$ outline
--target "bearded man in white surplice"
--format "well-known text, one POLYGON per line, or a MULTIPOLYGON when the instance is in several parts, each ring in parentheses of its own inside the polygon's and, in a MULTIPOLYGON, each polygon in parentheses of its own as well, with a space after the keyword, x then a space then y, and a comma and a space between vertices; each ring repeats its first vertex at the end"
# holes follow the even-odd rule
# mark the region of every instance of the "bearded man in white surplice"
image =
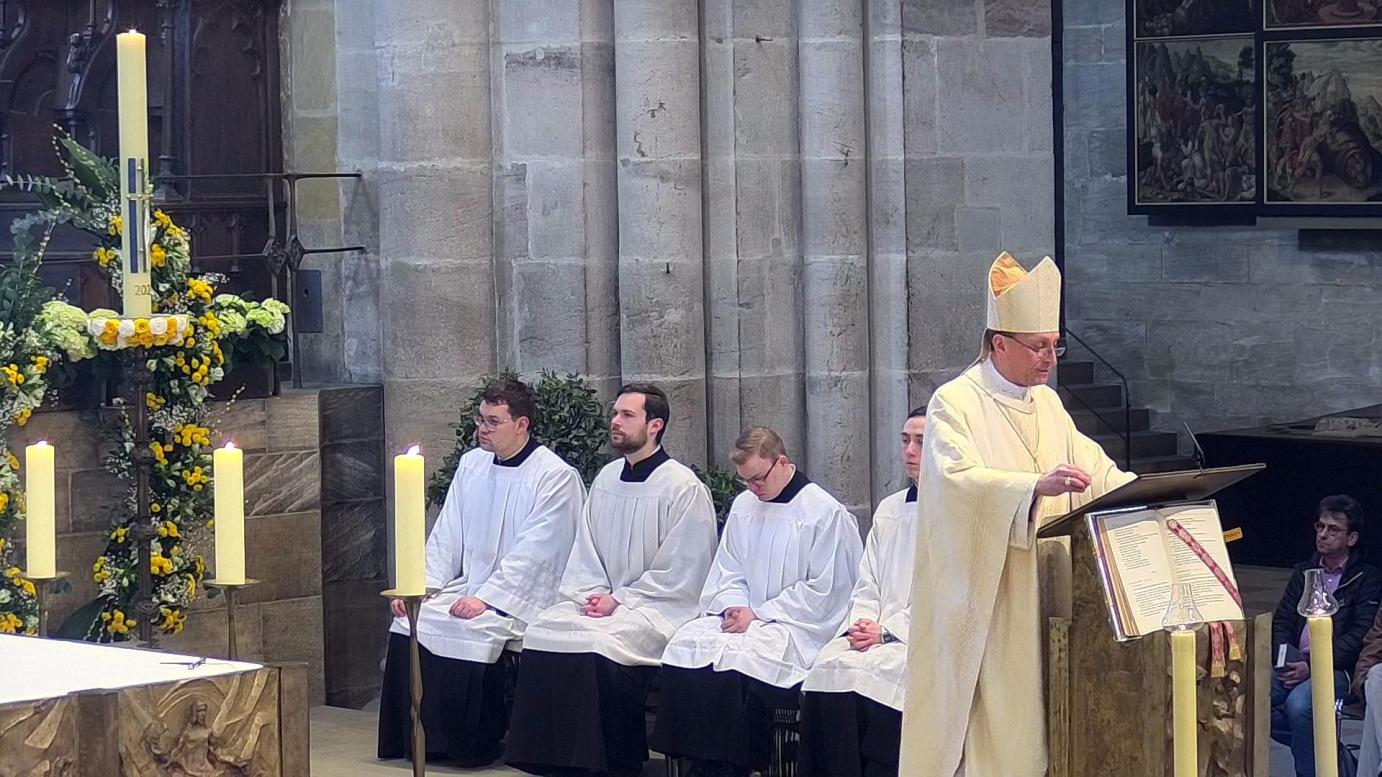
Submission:
POLYGON ((917 488, 926 423, 925 408, 916 408, 905 421, 901 434, 901 453, 910 486, 883 499, 875 512, 852 599, 847 629, 820 652, 803 684, 799 757, 802 777, 882 777, 897 776, 908 645, 910 641, 910 608, 917 515, 917 488))
POLYGON ((838 501, 794 467, 778 434, 765 427, 754 427, 741 434, 730 457, 747 491, 734 499, 721 541, 699 601, 702 615, 679 630, 664 651, 659 713, 651 745, 661 753, 688 761, 689 775, 747 775, 751 768, 766 769, 771 746, 772 710, 798 708, 799 686, 816 654, 836 633, 845 616, 863 548, 856 520, 838 501))
POLYGON ((715 511, 708 489, 690 468, 670 458, 660 443, 671 413, 665 392, 652 384, 634 383, 620 388, 610 423, 610 444, 622 457, 605 466, 592 483, 560 590, 562 601, 543 612, 527 631, 506 752, 508 764, 535 774, 587 775, 638 777, 648 756, 645 729, 645 701, 665 646, 676 630, 699 614, 698 598, 717 545, 715 511))
POLYGON ((992 264, 985 286, 988 308, 980 361, 937 390, 930 399, 918 503, 919 526, 912 605, 913 639, 909 657, 900 772, 911 777, 1041 777, 1047 768, 1041 670, 1043 631, 1038 590, 1037 527, 1131 480, 1094 441, 1078 431, 1056 392, 1046 385, 1063 349, 1059 336, 1061 279, 1059 270, 1048 257, 1029 274, 1006 252, 992 264))
MULTIPOLYGON (((571 548, 585 492, 577 471, 528 434, 536 411, 532 391, 519 380, 501 379, 485 389, 476 423, 478 448, 462 455, 441 512, 426 542, 425 584, 438 591, 423 602, 418 623, 423 689, 421 712, 430 759, 449 760, 467 768, 497 761, 508 720, 503 669, 496 662, 508 643, 522 638, 527 625, 557 599, 557 591, 571 548)), ((408 628, 400 601, 394 601, 379 720, 378 757, 403 758, 410 753, 409 660, 408 628)))

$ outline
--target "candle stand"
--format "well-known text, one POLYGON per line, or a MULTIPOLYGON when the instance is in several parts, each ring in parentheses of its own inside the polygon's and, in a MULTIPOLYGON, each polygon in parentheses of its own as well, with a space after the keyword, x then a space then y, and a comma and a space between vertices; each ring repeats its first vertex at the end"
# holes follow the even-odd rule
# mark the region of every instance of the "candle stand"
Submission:
POLYGON ((412 733, 411 753, 414 777, 426 777, 426 753, 425 732, 422 724, 420 708, 422 693, 422 684, 419 646, 417 636, 417 623, 421 605, 427 595, 403 595, 398 593, 396 589, 389 589, 380 594, 388 599, 400 599, 404 604, 409 628, 410 700, 411 729, 412 733))
POLYGON ((250 579, 238 582, 226 582, 212 579, 204 581, 203 585, 209 589, 218 589, 222 591, 225 597, 228 635, 227 640, 227 660, 240 660, 236 635, 235 620, 238 594, 241 589, 257 584, 262 581, 250 579))
POLYGON ((36 577, 21 573, 21 577, 35 584, 35 596, 39 619, 38 628, 38 637, 48 637, 48 614, 47 597, 50 592, 50 587, 55 587, 58 582, 68 577, 70 573, 64 572, 57 572, 51 577, 36 577))

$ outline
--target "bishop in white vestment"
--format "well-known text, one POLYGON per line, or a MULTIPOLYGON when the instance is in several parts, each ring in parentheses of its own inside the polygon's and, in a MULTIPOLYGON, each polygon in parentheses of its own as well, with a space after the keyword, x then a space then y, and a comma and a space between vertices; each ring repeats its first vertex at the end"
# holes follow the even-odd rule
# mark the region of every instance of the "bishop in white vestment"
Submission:
POLYGON ((875 511, 844 631, 821 651, 804 680, 799 751, 802 777, 895 777, 898 773, 902 710, 905 696, 907 651, 910 640, 910 608, 915 542, 917 481, 926 424, 925 408, 917 408, 905 421, 901 435, 904 466, 911 486, 885 498, 875 511))
POLYGON ((690 767, 706 774, 742 775, 766 767, 771 743, 771 717, 774 709, 797 709, 799 686, 816 654, 836 633, 845 616, 863 548, 856 520, 840 503, 791 464, 780 438, 768 428, 754 427, 739 437, 732 459, 747 490, 733 501, 721 542, 699 600, 702 615, 679 630, 664 651, 660 709, 653 735, 654 750, 691 761, 690 767))
POLYGON ((1029 274, 1006 252, 993 263, 987 285, 988 321, 980 361, 937 390, 930 400, 917 512, 926 519, 919 529, 912 603, 913 638, 909 658, 900 772, 911 777, 1041 777, 1047 770, 1041 660, 1045 628, 1039 607, 1036 530, 1046 519, 1057 517, 1130 480, 1096 443, 1077 430, 1056 392, 1046 385, 1059 353, 1060 272, 1048 257, 1029 274))
POLYGON ((630 384, 620 389, 610 427, 611 447, 625 455, 603 468, 592 484, 578 527, 576 539, 560 588, 560 601, 547 609, 527 628, 505 759, 511 765, 536 774, 559 773, 638 777, 647 758, 645 708, 648 691, 667 642, 679 627, 699 615, 698 598, 718 542, 715 511, 708 489, 690 468, 671 458, 659 444, 670 414, 666 394, 650 384, 630 384))
MULTIPOLYGON (((497 759, 507 723, 503 669, 496 662, 507 645, 522 639, 526 626, 557 599, 557 588, 569 555, 585 492, 577 471, 527 433, 534 410, 530 391, 518 381, 501 381, 484 394, 477 436, 481 447, 462 455, 441 512, 426 542, 425 583, 437 592, 422 603, 418 625, 423 681, 422 714, 430 758, 448 759, 463 766, 483 766, 497 759)), ((396 617, 391 627, 380 713, 378 752, 381 758, 406 757, 410 749, 408 626, 405 618, 396 617)))

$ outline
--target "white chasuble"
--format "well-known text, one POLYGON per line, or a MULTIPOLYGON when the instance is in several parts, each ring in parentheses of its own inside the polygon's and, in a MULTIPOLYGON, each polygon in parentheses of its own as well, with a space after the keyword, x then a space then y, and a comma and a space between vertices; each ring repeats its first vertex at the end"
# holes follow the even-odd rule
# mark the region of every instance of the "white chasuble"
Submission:
MULTIPOLYGON (((509 641, 522 638, 526 625, 557 598, 557 588, 569 555, 585 492, 577 471, 546 447, 532 442, 522 452, 506 462, 496 462, 493 454, 477 449, 463 454, 440 514, 427 540, 425 567, 426 586, 440 590, 422 604, 418 625, 419 643, 440 657, 493 663, 509 641), (451 616, 450 607, 463 597, 478 597, 490 607, 472 620, 451 616)), ((407 620, 395 617, 390 631, 408 634, 407 620)))
POLYGON ((624 666, 658 665, 665 646, 676 630, 699 614, 698 598, 717 545, 715 510, 708 489, 689 468, 658 451, 650 459, 628 468, 622 458, 605 466, 593 481, 577 530, 575 543, 560 588, 561 601, 544 611, 526 632, 524 648, 566 653, 593 652, 624 666), (595 618, 580 613, 589 595, 598 593, 612 595, 620 604, 610 616, 595 618), (646 475, 638 470, 652 464, 646 475))
POLYGON ((842 625, 842 631, 860 619, 874 620, 898 640, 875 645, 864 651, 851 649, 846 637, 838 636, 826 645, 814 662, 803 684, 803 691, 830 692, 855 692, 880 704, 902 711, 906 687, 905 677, 910 628, 910 608, 917 515, 914 489, 907 489, 885 498, 876 510, 852 598, 851 608, 842 625))
POLYGON ((1044 385, 1026 389, 1007 382, 987 360, 936 390, 929 404, 917 514, 928 518, 919 525, 912 604, 913 631, 904 714, 900 773, 917 777, 953 777, 963 767, 964 777, 1038 777, 1046 773, 1045 718, 1042 690, 1042 646, 1045 630, 1040 611, 1036 527, 1044 518, 1059 516, 1134 478, 1120 470, 1096 443, 1078 431, 1055 391, 1044 385), (1072 465, 1092 474, 1091 487, 1084 493, 1038 498, 1034 490, 1040 475, 1061 464, 1072 465))
POLYGON ((763 502, 747 491, 736 497, 700 599, 701 616, 678 630, 661 658, 664 664, 686 668, 712 667, 717 671, 734 670, 773 686, 787 688, 801 682, 817 653, 836 633, 846 614, 863 546, 855 518, 832 496, 798 472, 785 491, 793 494, 783 501, 763 502), (745 633, 721 632, 721 613, 734 606, 749 606, 757 616, 745 633))

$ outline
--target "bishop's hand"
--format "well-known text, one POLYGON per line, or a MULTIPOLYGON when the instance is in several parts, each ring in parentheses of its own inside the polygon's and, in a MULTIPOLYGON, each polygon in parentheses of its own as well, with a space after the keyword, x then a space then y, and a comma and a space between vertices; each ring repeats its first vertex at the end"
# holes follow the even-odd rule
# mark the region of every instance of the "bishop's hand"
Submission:
POLYGON ((752 609, 746 606, 727 608, 722 615, 722 632, 729 633, 745 633, 756 616, 752 609))
POLYGON ((1041 496, 1053 497, 1068 493, 1083 493, 1088 489, 1091 483, 1091 476, 1079 468, 1069 465, 1061 464, 1040 477, 1034 491, 1041 496))
POLYGON ((472 619, 480 615, 488 609, 488 605, 483 601, 475 597, 463 597, 454 602, 450 609, 450 614, 455 617, 463 619, 472 619))
POLYGON ((609 617, 621 604, 610 594, 592 594, 587 597, 586 604, 581 607, 582 614, 589 617, 609 617))

